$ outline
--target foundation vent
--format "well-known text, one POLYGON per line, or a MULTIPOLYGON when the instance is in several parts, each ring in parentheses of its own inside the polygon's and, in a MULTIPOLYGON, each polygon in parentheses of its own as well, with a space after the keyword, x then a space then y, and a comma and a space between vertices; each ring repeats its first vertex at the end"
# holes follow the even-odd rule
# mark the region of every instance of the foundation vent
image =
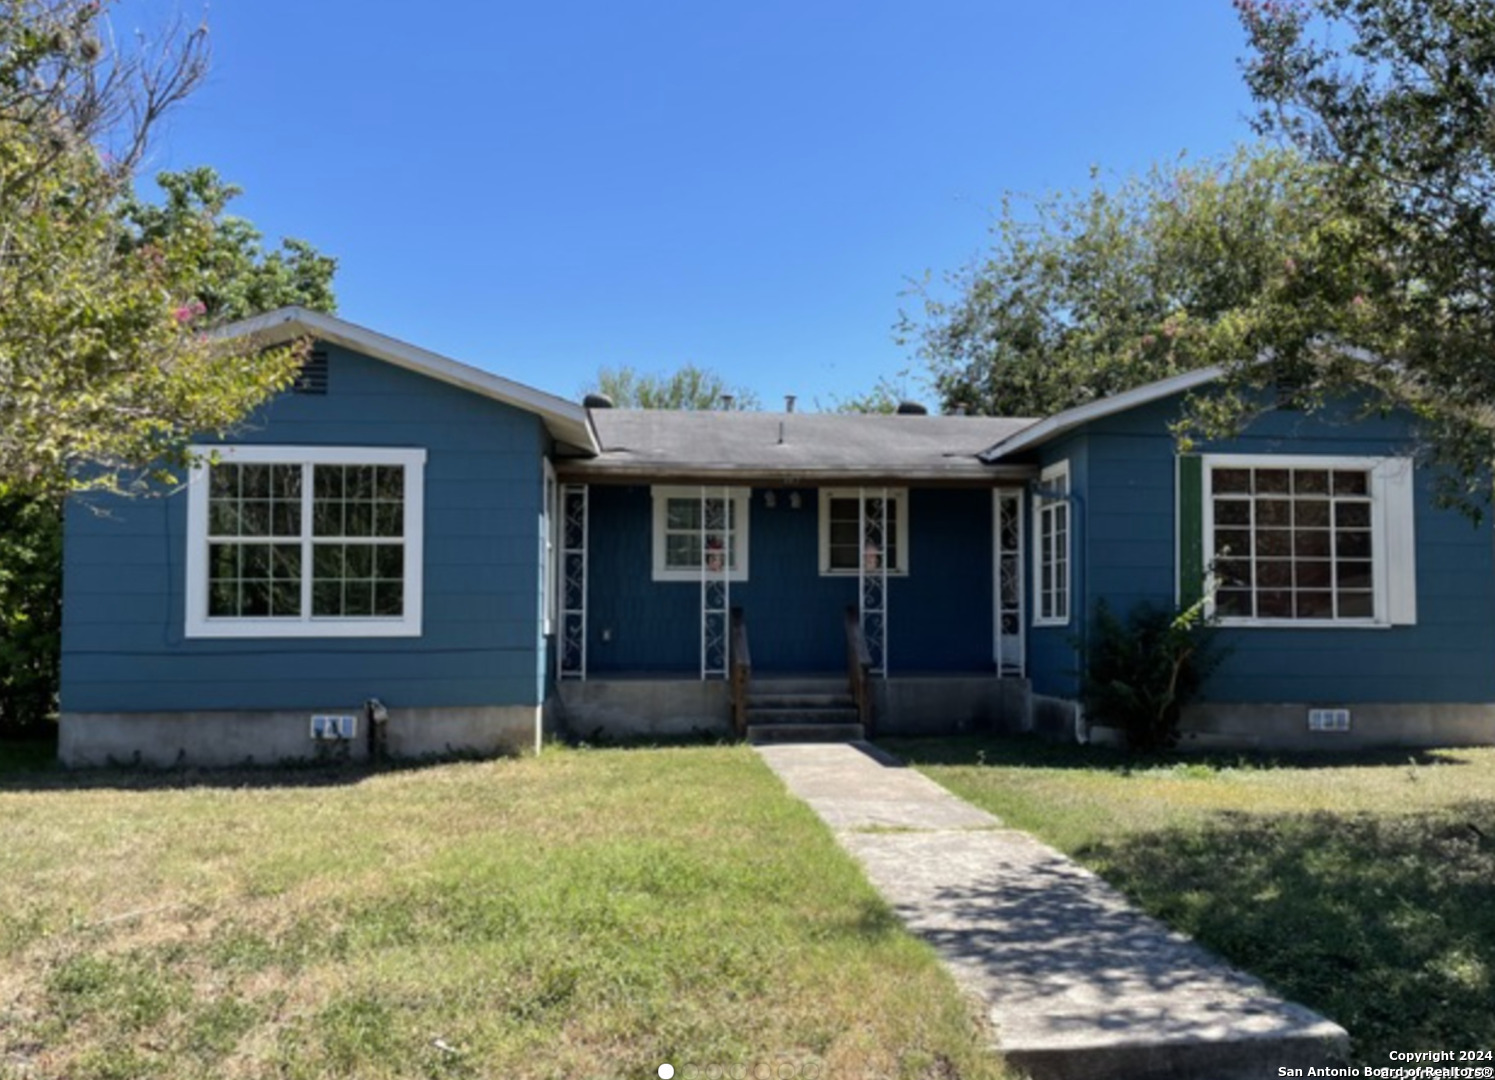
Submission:
POLYGON ((1308 730, 1315 732, 1348 732, 1351 728, 1351 717, 1350 710, 1342 708, 1327 709, 1317 708, 1308 710, 1308 730))

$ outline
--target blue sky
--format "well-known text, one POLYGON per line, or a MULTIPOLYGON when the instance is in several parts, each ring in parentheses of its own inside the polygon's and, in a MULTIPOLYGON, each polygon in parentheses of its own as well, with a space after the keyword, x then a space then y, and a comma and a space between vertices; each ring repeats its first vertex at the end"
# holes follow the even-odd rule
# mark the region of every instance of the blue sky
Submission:
MULTIPOLYGON (((234 207, 272 238, 294 234, 339 257, 340 314, 358 323, 570 398, 605 364, 666 371, 686 361, 710 366, 776 408, 785 392, 826 405, 911 365, 891 334, 910 279, 955 268, 979 253, 1001 193, 1083 186, 1093 164, 1116 176, 1178 154, 1216 155, 1249 138, 1249 104, 1236 67, 1243 40, 1228 0, 927 0, 911 3, 756 0, 752 2, 380 2, 340 0, 224 0, 208 9, 215 58, 209 82, 171 118, 154 153, 153 169, 209 164, 247 191, 234 207)), ((114 17, 117 31, 152 30, 181 5, 165 0, 126 0, 114 17)))

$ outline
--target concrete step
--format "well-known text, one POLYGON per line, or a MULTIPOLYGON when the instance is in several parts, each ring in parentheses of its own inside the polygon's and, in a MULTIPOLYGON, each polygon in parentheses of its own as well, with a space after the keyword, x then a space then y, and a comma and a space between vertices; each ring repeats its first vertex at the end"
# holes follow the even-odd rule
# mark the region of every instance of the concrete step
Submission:
POLYGON ((847 694, 849 687, 846 674, 827 675, 762 676, 754 674, 750 688, 753 695, 808 694, 847 694))
POLYGON ((747 700, 747 706, 750 711, 761 709, 855 709, 855 699, 843 690, 839 693, 762 693, 755 691, 750 693, 747 700))
POLYGON ((750 722, 747 728, 747 739, 750 744, 779 743, 837 743, 862 741, 865 737, 863 725, 855 722, 840 723, 830 722, 778 722, 764 723, 750 722))
POLYGON ((804 724, 830 724, 859 723, 859 715, 854 707, 825 707, 790 706, 773 708, 748 708, 747 713, 748 723, 767 724, 797 723, 804 724))

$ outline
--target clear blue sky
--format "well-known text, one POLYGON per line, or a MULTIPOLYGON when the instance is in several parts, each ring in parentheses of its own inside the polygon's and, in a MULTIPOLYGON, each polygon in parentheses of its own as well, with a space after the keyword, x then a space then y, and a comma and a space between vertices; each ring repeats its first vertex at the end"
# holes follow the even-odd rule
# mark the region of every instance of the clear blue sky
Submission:
MULTIPOLYGON (((604 363, 661 371, 695 361, 757 391, 772 408, 790 391, 806 406, 867 388, 911 363, 891 335, 909 278, 958 267, 980 251, 1001 193, 1083 185, 1092 164, 1118 175, 1177 154, 1216 155, 1249 138, 1248 103, 1236 66, 1243 39, 1228 0, 925 0, 921 3, 835 0, 477 2, 473 0, 224 0, 208 9, 215 58, 209 83, 168 122, 153 168, 211 165, 247 191, 234 207, 268 236, 299 235, 339 259, 340 314, 352 321, 571 398, 604 363)), ((127 0, 114 16, 117 30, 150 29, 191 0, 127 0)))

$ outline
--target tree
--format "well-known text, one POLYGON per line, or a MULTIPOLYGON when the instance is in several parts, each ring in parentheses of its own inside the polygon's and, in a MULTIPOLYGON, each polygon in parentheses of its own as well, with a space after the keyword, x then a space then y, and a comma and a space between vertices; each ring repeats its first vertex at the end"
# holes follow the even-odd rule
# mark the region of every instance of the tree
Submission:
MULTIPOLYGON (((1267 347, 1319 366, 1344 344, 1364 349, 1359 370, 1329 374, 1373 383, 1391 400, 1408 405, 1421 417, 1426 449, 1466 479, 1465 495, 1486 496, 1485 471, 1495 456, 1495 127, 1495 4, 1488 0, 1236 0, 1251 50, 1243 65, 1247 85, 1260 105, 1259 130, 1283 138, 1330 172, 1337 212, 1355 227, 1357 249, 1335 253, 1342 263, 1357 262, 1363 289, 1353 298, 1360 315, 1350 330, 1268 326, 1262 336, 1267 347)), ((1304 283, 1319 297, 1319 281, 1304 283)))
POLYGON ((640 373, 630 366, 600 368, 591 392, 603 393, 618 407, 649 409, 748 411, 759 408, 759 399, 751 389, 730 386, 717 372, 692 364, 685 364, 669 375, 640 373))
MULTIPOLYGON (((1266 299, 1283 300, 1343 224, 1328 198, 1326 173, 1291 152, 1251 147, 1224 161, 1176 161, 1108 188, 1093 172, 1089 189, 1026 201, 1008 195, 993 229, 993 248, 986 257, 946 278, 954 298, 939 297, 923 287, 923 312, 902 318, 900 332, 926 362, 946 410, 962 405, 979 414, 1042 416, 1197 367, 1257 355, 1256 332, 1266 299)), ((1289 309, 1273 314, 1321 327, 1322 311, 1289 309)))
POLYGON ((296 348, 257 352, 247 343, 218 342, 206 332, 219 322, 290 303, 331 311, 334 262, 299 240, 267 255, 250 223, 223 213, 237 191, 208 169, 161 174, 162 204, 144 204, 133 193, 134 171, 157 119, 196 85, 204 71, 203 30, 171 37, 158 53, 110 57, 99 40, 99 5, 0 0, 0 732, 45 724, 55 707, 61 606, 61 505, 64 494, 82 488, 119 489, 134 475, 180 462, 187 437, 200 430, 223 430, 287 383, 300 359, 296 348))
POLYGON ((155 178, 164 198, 154 205, 129 195, 121 207, 126 247, 136 249, 169 245, 174 237, 204 221, 211 222, 211 240, 195 273, 194 297, 203 307, 201 318, 210 323, 235 320, 290 304, 331 313, 337 308, 331 282, 338 266, 335 259, 322 254, 304 240, 283 238, 278 249, 267 253, 262 248, 262 234, 246 219, 224 214, 229 203, 243 193, 240 187, 225 183, 212 168, 200 167, 182 172, 163 172, 155 178))
POLYGON ((205 29, 168 35, 162 45, 128 55, 110 50, 101 23, 106 5, 75 0, 0 0, 0 495, 54 496, 78 488, 119 489, 149 470, 181 463, 193 433, 226 430, 292 380, 300 359, 297 347, 260 351, 252 343, 211 336, 206 302, 199 297, 203 267, 213 263, 225 224, 213 213, 186 214, 154 235, 130 221, 134 172, 162 115, 191 92, 206 71, 205 29))

